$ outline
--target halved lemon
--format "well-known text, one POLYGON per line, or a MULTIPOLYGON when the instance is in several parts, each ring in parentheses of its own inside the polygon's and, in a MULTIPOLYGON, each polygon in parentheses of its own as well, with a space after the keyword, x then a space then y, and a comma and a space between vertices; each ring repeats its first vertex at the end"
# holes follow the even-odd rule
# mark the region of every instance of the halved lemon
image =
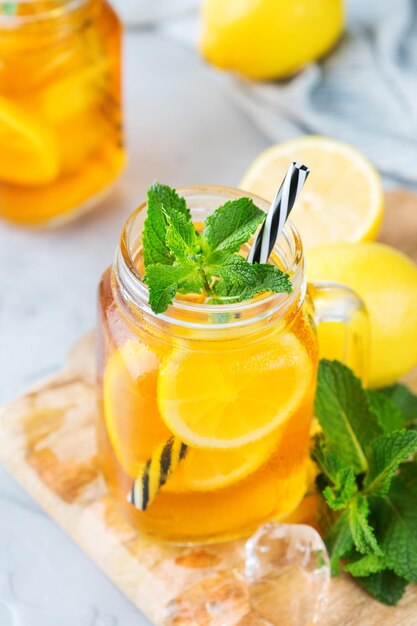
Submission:
POLYGON ((273 146, 262 153, 251 165, 240 182, 240 188, 272 201, 291 161, 299 161, 310 167, 311 173, 301 194, 291 214, 291 219, 299 230, 305 247, 310 247, 324 243, 369 241, 375 239, 381 226, 384 204, 384 196, 380 178, 375 168, 359 151, 344 143, 323 136, 306 136, 273 146))
POLYGON ((110 357, 104 372, 103 383, 103 411, 108 434, 114 452, 121 466, 128 475, 134 477, 142 466, 149 458, 155 448, 172 436, 159 415, 156 398, 158 373, 160 360, 156 354, 138 340, 130 339, 122 347, 115 350, 110 357))
POLYGON ((53 132, 44 124, 25 110, 4 98, 0 98, 0 180, 21 185, 44 185, 53 181, 58 175, 60 166, 59 161, 57 140, 53 132))
POLYGON ((194 448, 219 449, 234 449, 259 440, 273 431, 297 409, 311 383, 312 365, 305 348, 293 334, 287 333, 237 349, 222 350, 215 346, 207 346, 207 350, 193 352, 176 349, 169 355, 161 366, 158 384, 158 405, 163 419, 168 429, 184 442, 194 448))

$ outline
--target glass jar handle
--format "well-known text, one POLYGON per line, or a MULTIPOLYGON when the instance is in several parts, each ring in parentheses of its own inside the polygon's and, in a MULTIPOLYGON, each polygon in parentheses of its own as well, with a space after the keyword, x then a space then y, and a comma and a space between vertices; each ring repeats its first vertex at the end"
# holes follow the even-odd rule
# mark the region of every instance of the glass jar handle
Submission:
POLYGON ((319 348, 320 358, 337 359, 350 367, 362 381, 366 385, 368 377, 369 365, 369 319, 364 303, 353 290, 339 283, 326 282, 310 283, 307 290, 313 301, 319 340, 319 348))

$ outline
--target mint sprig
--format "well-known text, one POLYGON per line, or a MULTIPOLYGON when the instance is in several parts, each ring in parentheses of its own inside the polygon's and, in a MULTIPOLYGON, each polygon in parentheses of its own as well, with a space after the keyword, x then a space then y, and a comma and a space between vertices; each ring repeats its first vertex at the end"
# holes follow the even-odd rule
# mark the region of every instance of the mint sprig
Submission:
POLYGON ((247 197, 227 202, 205 219, 201 233, 196 230, 184 198, 180 197, 175 190, 155 182, 148 191, 148 211, 143 234, 143 255, 145 270, 145 278, 149 291, 149 302, 153 311, 158 314, 166 311, 177 293, 186 294, 204 294, 207 302, 211 304, 228 304, 243 301, 263 292, 291 293, 291 282, 287 274, 270 264, 250 264, 239 252, 242 246, 248 241, 265 218, 265 214, 247 197))
POLYGON ((327 523, 325 540, 330 554, 332 571, 337 576, 341 567, 355 577, 368 592, 383 603, 394 606, 401 598, 408 583, 417 582, 417 463, 410 460, 417 451, 417 432, 412 429, 416 415, 417 399, 404 385, 396 385, 380 391, 365 390, 349 368, 336 361, 322 360, 319 367, 315 412, 324 432, 316 438, 312 454, 320 469, 317 484, 327 511, 321 513, 327 523))

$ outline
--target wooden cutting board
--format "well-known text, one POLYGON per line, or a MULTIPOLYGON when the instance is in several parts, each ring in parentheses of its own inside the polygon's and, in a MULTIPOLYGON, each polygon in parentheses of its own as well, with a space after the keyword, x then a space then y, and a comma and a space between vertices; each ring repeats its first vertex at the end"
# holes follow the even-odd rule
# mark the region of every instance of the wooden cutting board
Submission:
MULTIPOLYGON (((206 609, 207 602, 217 602, 224 617, 215 622, 216 626, 261 626, 259 619, 249 611, 244 585, 232 572, 241 557, 243 541, 190 548, 162 546, 139 535, 127 525, 117 513, 100 474, 97 462, 94 424, 96 417, 95 391, 94 336, 90 335, 82 339, 73 350, 64 369, 34 389, 2 409, 0 416, 0 458, 10 472, 32 496, 133 602, 144 613, 157 625, 172 626, 208 626, 212 624, 206 609)), ((376 602, 347 577, 332 579, 329 606, 320 626, 372 626, 379 624, 386 626, 417 626, 417 587, 410 588, 397 608, 386 607, 376 602)), ((399 191, 388 194, 387 218, 382 231, 381 239, 403 249, 417 261, 417 198, 406 192, 399 191)), ((417 392, 417 372, 407 379, 417 392)))

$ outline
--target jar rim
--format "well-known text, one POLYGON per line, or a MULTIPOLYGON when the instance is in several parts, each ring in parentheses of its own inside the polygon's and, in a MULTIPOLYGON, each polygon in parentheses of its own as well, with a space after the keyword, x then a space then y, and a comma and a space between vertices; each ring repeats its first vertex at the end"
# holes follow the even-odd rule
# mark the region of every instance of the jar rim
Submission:
MULTIPOLYGON (((287 245, 291 253, 290 262, 285 264, 285 271, 289 273, 293 287, 291 293, 274 293, 264 297, 231 304, 212 304, 193 302, 176 298, 165 313, 155 314, 150 307, 148 301, 149 291, 130 251, 130 242, 133 228, 138 217, 147 207, 146 201, 133 211, 124 224, 113 268, 127 300, 158 319, 171 323, 196 328, 229 328, 242 325, 278 312, 281 308, 285 312, 298 297, 304 300, 306 287, 304 277, 304 257, 300 235, 292 222, 288 220, 274 248, 275 253, 282 259, 282 244, 287 245), (218 314, 229 314, 234 321, 195 323, 180 318, 187 312, 201 317, 206 316, 212 320, 218 314)), ((191 210, 190 199, 200 196, 218 198, 221 203, 232 198, 250 197, 258 207, 267 212, 270 203, 260 197, 245 191, 231 187, 210 185, 194 185, 177 188, 176 191, 187 200, 191 210)))

